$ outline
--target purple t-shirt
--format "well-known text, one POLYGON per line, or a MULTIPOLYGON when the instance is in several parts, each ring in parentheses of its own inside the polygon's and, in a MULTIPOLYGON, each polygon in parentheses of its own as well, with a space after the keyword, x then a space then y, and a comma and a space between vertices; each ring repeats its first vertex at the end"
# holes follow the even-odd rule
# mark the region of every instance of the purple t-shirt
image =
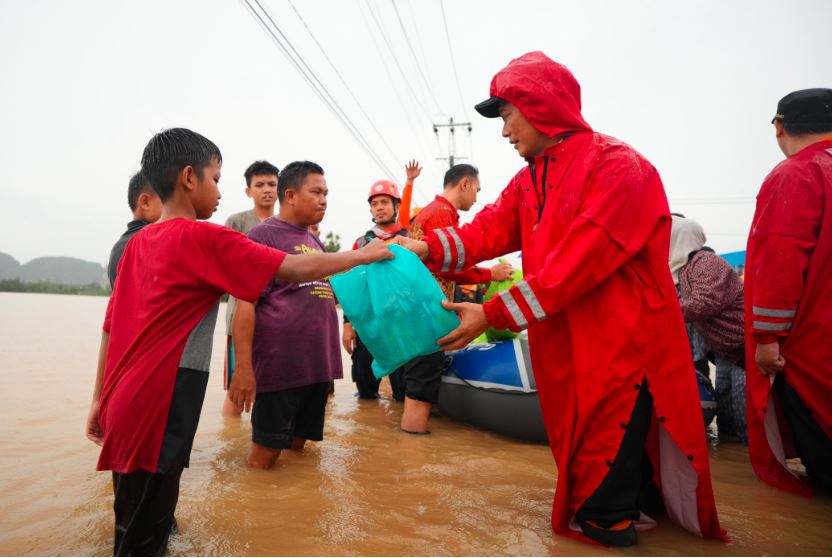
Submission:
MULTIPOLYGON (((273 392, 342 378, 342 369, 338 320, 334 295, 328 280, 324 279, 300 284, 276 279, 272 279, 262 292, 256 306, 256 322, 253 343, 253 364, 258 392, 273 392)), ((265 220, 251 229, 247 235, 254 241, 293 254, 324 252, 325 248, 317 237, 309 231, 273 217, 265 220)))

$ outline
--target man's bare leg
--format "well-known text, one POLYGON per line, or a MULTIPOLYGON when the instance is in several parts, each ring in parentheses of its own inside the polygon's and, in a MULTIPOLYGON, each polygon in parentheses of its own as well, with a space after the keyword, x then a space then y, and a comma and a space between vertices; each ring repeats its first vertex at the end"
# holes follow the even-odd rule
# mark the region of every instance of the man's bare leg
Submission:
POLYGON ((237 406, 230 400, 230 391, 226 391, 226 396, 223 403, 222 412, 222 416, 226 418, 238 418, 241 416, 243 408, 237 406))
POLYGON ((270 469, 279 457, 281 453, 281 449, 275 449, 262 446, 256 443, 252 442, 248 458, 248 463, 249 467, 259 469, 270 469))
POLYGON ((299 452, 303 450, 306 442, 306 438, 294 437, 292 443, 291 450, 299 452))
POLYGON ((401 420, 400 427, 403 431, 410 433, 427 433, 428 429, 428 422, 432 406, 431 403, 405 397, 404 408, 401 420))

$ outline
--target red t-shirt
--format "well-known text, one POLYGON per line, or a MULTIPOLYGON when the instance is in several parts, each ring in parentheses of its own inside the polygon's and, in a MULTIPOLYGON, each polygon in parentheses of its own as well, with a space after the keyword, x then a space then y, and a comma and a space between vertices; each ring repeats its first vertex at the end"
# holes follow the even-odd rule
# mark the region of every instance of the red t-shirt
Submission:
POLYGON ((179 362, 190 332, 223 293, 227 292, 236 298, 254 302, 282 263, 287 254, 254 242, 232 229, 214 224, 179 218, 145 227, 129 242, 119 265, 118 280, 108 306, 103 328, 110 336, 99 413, 100 424, 104 434, 104 442, 97 469, 126 473, 140 469, 156 472, 179 362))

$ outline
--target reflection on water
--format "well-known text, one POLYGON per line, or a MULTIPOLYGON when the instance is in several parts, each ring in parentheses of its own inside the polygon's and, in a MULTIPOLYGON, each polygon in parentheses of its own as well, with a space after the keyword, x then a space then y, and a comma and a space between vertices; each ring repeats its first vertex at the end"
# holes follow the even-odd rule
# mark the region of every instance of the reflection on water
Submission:
MULTIPOLYGON (((556 471, 548 447, 515 442, 441 418, 434 418, 431 437, 407 437, 396 430, 402 405, 390 401, 360 402, 353 398, 353 385, 346 380, 338 382, 329 408, 324 442, 310 445, 301 455, 286 451, 273 471, 249 471, 243 462, 251 434, 247 419, 225 421, 220 417, 222 345, 218 329, 210 384, 189 469, 184 473, 177 517, 181 532, 172 538, 170 552, 176 555, 524 555, 587 554, 620 555, 656 554, 669 555, 832 554, 832 498, 805 499, 769 488, 754 478, 744 446, 725 444, 712 448, 712 471, 721 521, 734 540, 730 545, 700 540, 663 520, 655 530, 641 534, 638 548, 612 551, 552 535, 549 523, 556 471)), ((0 293, 0 385, 5 400, 0 406, 0 554, 71 555, 108 555, 112 544, 112 496, 108 473, 94 472, 98 449, 82 436, 91 391, 105 298, 0 293)))

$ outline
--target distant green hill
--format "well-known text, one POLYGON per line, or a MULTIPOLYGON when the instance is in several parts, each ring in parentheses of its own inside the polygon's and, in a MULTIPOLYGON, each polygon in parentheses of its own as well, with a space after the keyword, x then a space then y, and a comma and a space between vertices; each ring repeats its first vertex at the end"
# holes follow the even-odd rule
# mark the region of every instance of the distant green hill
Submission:
POLYGON ((25 264, 21 264, 10 255, 0 252, 0 279, 18 279, 26 283, 43 282, 57 283, 67 285, 107 284, 105 268, 100 264, 70 257, 48 257, 36 258, 25 264))

